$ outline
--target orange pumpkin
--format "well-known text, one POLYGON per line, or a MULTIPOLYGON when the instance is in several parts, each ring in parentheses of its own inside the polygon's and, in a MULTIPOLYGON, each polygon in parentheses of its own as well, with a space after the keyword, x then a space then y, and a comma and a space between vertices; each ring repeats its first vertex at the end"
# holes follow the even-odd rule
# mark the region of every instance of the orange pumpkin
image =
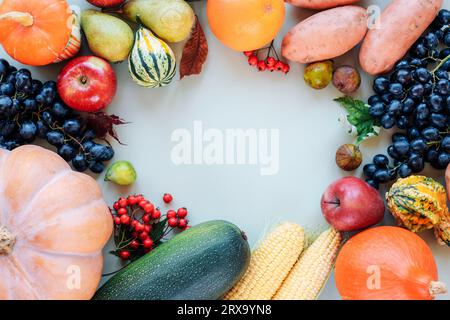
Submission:
POLYGON ((56 154, 37 146, 22 146, 11 152, 0 149, 0 299, 91 299, 100 281, 103 261, 102 249, 112 233, 112 223, 108 207, 97 184, 90 176, 72 171, 67 163, 56 154))
POLYGON ((0 42, 6 51, 12 58, 24 64, 36 66, 45 65, 67 59, 75 55, 80 50, 80 41, 81 37, 79 23, 77 16, 72 10, 65 0, 4 0, 0 6, 0 42))
POLYGON ((366 230, 351 238, 343 247, 336 260, 335 273, 336 286, 343 299, 350 300, 430 300, 439 294, 446 293, 445 285, 437 281, 438 277, 437 267, 431 251, 427 244, 417 235, 404 229, 397 227, 384 226, 366 230))

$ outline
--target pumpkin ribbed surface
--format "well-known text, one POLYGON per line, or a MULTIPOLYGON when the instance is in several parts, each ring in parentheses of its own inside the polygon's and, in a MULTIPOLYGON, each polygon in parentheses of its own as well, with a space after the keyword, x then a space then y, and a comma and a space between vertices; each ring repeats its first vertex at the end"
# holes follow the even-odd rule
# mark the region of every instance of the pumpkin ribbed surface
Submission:
POLYGON ((72 56, 79 51, 81 35, 79 33, 79 27, 76 17, 73 13, 66 0, 4 0, 0 5, 0 42, 8 54, 16 60, 24 64, 36 66, 46 65, 72 56))
POLYGON ((99 282, 103 265, 102 249, 112 233, 112 223, 108 207, 104 201, 99 186, 90 176, 72 171, 68 164, 56 154, 40 147, 27 145, 20 147, 11 152, 0 149, 0 299, 91 299, 99 282))
POLYGON ((420 176, 411 176, 404 179, 399 179, 392 187, 386 195, 388 207, 392 214, 396 219, 399 225, 403 226, 414 232, 419 232, 428 229, 435 228, 436 235, 441 242, 450 244, 449 216, 446 201, 446 193, 445 189, 442 185, 431 178, 420 176))
POLYGON ((176 62, 174 54, 170 47, 164 42, 156 37, 148 30, 142 27, 136 32, 135 43, 129 58, 129 71, 133 80, 141 86, 153 88, 165 86, 169 84, 174 78, 176 71, 176 62))

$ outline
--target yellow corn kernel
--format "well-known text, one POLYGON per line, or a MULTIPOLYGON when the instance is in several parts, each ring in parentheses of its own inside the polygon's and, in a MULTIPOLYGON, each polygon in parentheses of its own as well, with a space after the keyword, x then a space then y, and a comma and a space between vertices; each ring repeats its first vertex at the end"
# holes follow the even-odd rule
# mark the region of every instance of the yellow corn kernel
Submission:
POLYGON ((248 270, 241 280, 225 295, 224 300, 270 300, 284 280, 300 256, 304 248, 305 238, 304 229, 296 224, 287 222, 279 225, 269 234, 252 254, 248 270))
POLYGON ((341 234, 337 231, 331 228, 323 233, 313 242, 311 246, 307 248, 293 268, 274 297, 273 300, 316 300, 325 284, 334 265, 335 259, 342 240, 341 234))

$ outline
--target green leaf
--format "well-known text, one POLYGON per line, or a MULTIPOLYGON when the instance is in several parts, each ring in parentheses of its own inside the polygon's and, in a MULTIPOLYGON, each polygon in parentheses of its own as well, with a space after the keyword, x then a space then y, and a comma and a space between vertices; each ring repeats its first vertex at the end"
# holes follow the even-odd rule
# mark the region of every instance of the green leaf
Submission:
POLYGON ((360 100, 356 100, 348 96, 338 98, 333 100, 337 102, 348 112, 347 119, 350 124, 357 128, 357 144, 359 144, 363 141, 370 136, 375 135, 379 135, 375 128, 377 125, 375 120, 369 113, 369 108, 367 104, 360 100))
POLYGON ((151 240, 152 238, 154 242, 155 240, 155 243, 159 241, 163 235, 166 227, 167 219, 164 219, 153 225, 153 228, 150 234, 151 240))

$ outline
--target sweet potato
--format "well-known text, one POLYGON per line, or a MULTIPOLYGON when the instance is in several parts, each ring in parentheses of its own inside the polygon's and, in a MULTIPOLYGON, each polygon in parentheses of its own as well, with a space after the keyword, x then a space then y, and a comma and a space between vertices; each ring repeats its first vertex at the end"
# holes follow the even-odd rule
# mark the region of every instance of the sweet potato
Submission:
POLYGON ((373 75, 388 72, 393 68, 396 62, 400 60, 431 23, 436 16, 442 4, 443 0, 393 0, 389 6, 382 12, 379 23, 378 28, 370 29, 362 45, 359 57, 360 63, 363 69, 368 73, 373 75))
POLYGON ((360 0, 286 0, 284 1, 298 7, 310 9, 327 9, 337 7, 339 6, 352 4, 357 2, 360 0))
POLYGON ((282 44, 282 55, 289 60, 302 63, 307 63, 330 59, 342 55, 357 45, 362 39, 366 33, 367 29, 367 16, 366 9, 358 6, 349 5, 327 10, 317 13, 296 25, 284 38, 282 44))

